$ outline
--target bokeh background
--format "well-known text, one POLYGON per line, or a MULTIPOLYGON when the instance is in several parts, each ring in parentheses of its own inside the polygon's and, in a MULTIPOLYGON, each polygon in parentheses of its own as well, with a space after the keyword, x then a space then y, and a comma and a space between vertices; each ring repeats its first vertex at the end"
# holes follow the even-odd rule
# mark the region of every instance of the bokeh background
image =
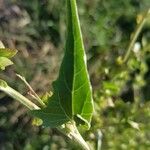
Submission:
MULTIPOLYGON (((131 39, 131 37, 135 30, 139 19, 150 6, 149 0, 112 0, 108 1, 102 0, 77 0, 82 30, 88 62, 88 68, 93 89, 93 95, 95 107, 95 111, 93 116, 91 129, 87 131, 80 130, 86 141, 92 146, 94 150, 99 146, 103 150, 150 150, 150 17, 147 21, 141 32, 126 64, 119 65, 117 61, 120 56, 124 56, 131 39), (102 137, 102 143, 99 141, 102 137)), ((28 88, 14 75, 18 73, 24 76, 37 93, 41 96, 47 92, 52 91, 51 83, 56 79, 61 61, 64 53, 64 49, 66 34, 66 13, 65 0, 0 0, 0 40, 4 43, 6 47, 18 49, 18 53, 13 60, 15 65, 7 68, 5 72, 0 72, 0 78, 5 79, 10 85, 23 94, 27 96, 28 88)), ((32 126, 32 117, 27 113, 27 109, 20 104, 4 94, 0 92, 0 150, 72 150, 77 148, 59 133, 54 129, 32 126)))

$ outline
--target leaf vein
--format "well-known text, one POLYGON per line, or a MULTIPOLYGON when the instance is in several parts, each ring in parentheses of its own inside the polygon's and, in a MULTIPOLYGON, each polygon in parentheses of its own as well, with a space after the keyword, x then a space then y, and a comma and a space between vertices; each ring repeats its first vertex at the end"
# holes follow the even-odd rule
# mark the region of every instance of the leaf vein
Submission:
POLYGON ((67 88, 70 93, 71 91, 71 89, 70 89, 66 80, 65 74, 63 70, 64 81, 66 86, 66 88, 67 88))
POLYGON ((75 92, 76 92, 86 85, 88 82, 89 81, 85 81, 80 87, 72 91, 75 92))
POLYGON ((64 109, 61 104, 60 100, 60 96, 58 91, 58 96, 60 107, 68 119, 71 120, 71 119, 66 113, 64 109))

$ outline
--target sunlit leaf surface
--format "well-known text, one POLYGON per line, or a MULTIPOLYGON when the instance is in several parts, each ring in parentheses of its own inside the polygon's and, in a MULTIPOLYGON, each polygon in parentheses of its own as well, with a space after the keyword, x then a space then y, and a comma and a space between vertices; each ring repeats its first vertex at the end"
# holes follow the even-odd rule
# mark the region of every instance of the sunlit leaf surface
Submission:
POLYGON ((81 122, 85 124, 89 127, 90 127, 90 123, 93 110, 93 106, 92 93, 91 87, 88 75, 86 63, 86 56, 84 50, 83 42, 77 12, 76 1, 74 0, 67 0, 67 5, 68 25, 67 30, 68 30, 66 46, 65 53, 60 69, 59 75, 57 79, 53 84, 54 91, 53 92, 53 96, 49 98, 48 104, 47 107, 41 110, 34 111, 33 114, 38 117, 42 119, 45 126, 55 127, 63 124, 69 121, 74 120, 75 120, 77 124, 81 123, 81 122))
POLYGON ((13 63, 9 58, 13 57, 17 52, 17 50, 13 50, 5 48, 0 48, 0 69, 2 70, 6 69, 4 68, 6 67, 13 64, 13 63))

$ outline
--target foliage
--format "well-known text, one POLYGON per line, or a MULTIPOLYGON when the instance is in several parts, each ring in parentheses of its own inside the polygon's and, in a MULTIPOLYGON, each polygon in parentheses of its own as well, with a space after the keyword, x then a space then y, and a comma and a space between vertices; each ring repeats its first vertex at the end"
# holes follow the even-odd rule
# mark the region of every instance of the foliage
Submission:
MULTIPOLYGON (((28 87, 32 96, 38 101, 41 106, 40 107, 16 91, 12 88, 4 81, 0 79, 0 90, 4 92, 20 102, 33 112, 33 114, 42 120, 44 126, 51 127, 56 127, 69 138, 74 141, 77 145, 83 149, 88 150, 90 149, 86 143, 81 136, 76 126, 81 124, 81 122, 86 123, 89 128, 93 110, 92 91, 87 71, 86 60, 80 27, 76 3, 76 0, 66 0, 67 8, 68 34, 67 38, 65 55, 61 65, 58 79, 54 83, 54 93, 50 99, 48 96, 47 104, 43 103, 39 96, 35 92, 25 79, 23 76, 17 75, 28 87)), ((11 64, 7 61, 6 61, 5 57, 12 57, 15 51, 12 52, 4 49, 0 49, 1 59, 1 68, 11 64)))
POLYGON ((33 114, 41 118, 43 121, 44 126, 56 127, 61 125, 69 121, 75 120, 78 125, 81 121, 82 122, 86 123, 90 128, 90 123, 93 110, 93 106, 92 97, 91 87, 88 75, 87 73, 85 55, 84 49, 81 32, 80 30, 78 17, 76 9, 76 5, 75 1, 67 1, 67 5, 68 11, 67 10, 68 20, 67 18, 68 24, 68 28, 67 26, 68 31, 65 55, 62 62, 58 79, 53 83, 54 91, 54 92, 53 96, 48 99, 48 103, 46 108, 39 110, 34 111, 33 114))
POLYGON ((2 70, 6 69, 4 68, 6 67, 13 64, 11 60, 9 58, 13 57, 17 52, 18 51, 14 50, 6 49, 3 45, 1 41, 0 42, 0 46, 1 44, 0 49, 0 69, 2 70))
MULTIPOLYGON (((144 0, 140 1, 136 0, 114 0, 110 1, 96 0, 84 0, 78 2, 81 24, 85 46, 88 58, 88 67, 94 92, 95 111, 91 126, 91 130, 86 133, 79 129, 87 141, 96 149, 99 137, 99 129, 102 133, 102 149, 134 149, 149 150, 149 130, 150 132, 149 122, 150 118, 149 113, 149 101, 150 97, 149 92, 150 79, 149 64, 150 55, 149 50, 149 33, 150 25, 148 20, 143 29, 130 55, 128 62, 124 65, 118 65, 119 56, 124 56, 130 37, 135 29, 139 19, 143 16, 143 12, 150 7, 149 0, 144 0)), ((64 45, 64 37, 65 33, 64 26, 64 14, 63 0, 59 1, 43 1, 33 0, 31 5, 31 0, 21 1, 8 1, 7 13, 1 12, 1 18, 0 39, 6 43, 7 47, 15 47, 22 50, 14 60, 16 67, 16 71, 22 73, 32 85, 39 94, 49 89, 49 80, 55 80, 62 54, 62 45, 64 45), (13 7, 16 6, 19 13, 15 13, 13 7), (12 12, 9 20, 8 12, 12 12), (36 1, 38 5, 34 5, 36 1), (47 53, 47 46, 49 50, 47 53), (21 11, 19 12, 20 7, 21 11)), ((16 103, 11 101, 8 97, 3 97, 2 93, 3 100, 0 101, 1 106, 0 113, 0 136, 3 137, 0 143, 0 147, 7 149, 21 149, 21 145, 25 149, 74 149, 72 144, 68 144, 55 130, 44 129, 30 126, 30 118, 22 113, 23 108, 16 103), (33 135, 29 134, 34 131, 33 135)), ((19 82, 13 81, 9 77, 8 81, 18 89, 26 93, 25 87, 19 82)), ((12 70, 8 68, 5 73, 15 79, 12 70)), ((4 75, 1 72, 1 75, 4 79, 4 75)))

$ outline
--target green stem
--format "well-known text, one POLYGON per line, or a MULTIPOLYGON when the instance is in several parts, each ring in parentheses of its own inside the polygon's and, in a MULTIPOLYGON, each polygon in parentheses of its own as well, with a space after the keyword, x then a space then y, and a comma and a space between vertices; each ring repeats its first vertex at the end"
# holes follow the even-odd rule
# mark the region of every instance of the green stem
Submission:
POLYGON ((100 129, 98 129, 97 132, 97 150, 101 150, 102 140, 102 133, 100 129))
POLYGON ((40 109, 39 107, 28 99, 22 95, 20 93, 9 86, 7 84, 5 81, 0 80, 0 90, 4 92, 10 96, 11 97, 15 99, 16 100, 17 100, 24 105, 29 109, 31 110, 35 110, 40 109))
POLYGON ((150 9, 148 9, 148 10, 143 17, 143 18, 138 25, 133 35, 130 43, 127 49, 127 51, 123 60, 123 63, 125 63, 128 59, 130 55, 132 49, 141 31, 150 13, 150 9))
MULTIPOLYGON (((57 128, 58 130, 66 136, 72 141, 76 144, 80 146, 83 150, 90 150, 89 146, 88 145, 84 140, 80 134, 75 124, 76 123, 67 123, 65 127, 66 128, 57 128)), ((17 100, 24 105, 29 109, 32 110, 36 110, 41 109, 38 106, 22 95, 20 93, 9 86, 8 86, 6 82, 2 80, 0 80, 0 91, 2 91, 10 96, 16 100, 17 100)))
POLYGON ((30 85, 25 78, 25 77, 22 76, 18 74, 16 74, 17 76, 18 77, 22 80, 29 89, 31 93, 29 94, 35 98, 33 99, 36 99, 42 107, 45 107, 46 105, 44 103, 36 93, 30 85))
POLYGON ((68 137, 74 144, 79 146, 81 149, 86 150, 90 150, 90 147, 89 146, 82 137, 77 128, 74 122, 72 123, 67 123, 64 128, 57 128, 58 130, 59 131, 64 135, 68 137))

